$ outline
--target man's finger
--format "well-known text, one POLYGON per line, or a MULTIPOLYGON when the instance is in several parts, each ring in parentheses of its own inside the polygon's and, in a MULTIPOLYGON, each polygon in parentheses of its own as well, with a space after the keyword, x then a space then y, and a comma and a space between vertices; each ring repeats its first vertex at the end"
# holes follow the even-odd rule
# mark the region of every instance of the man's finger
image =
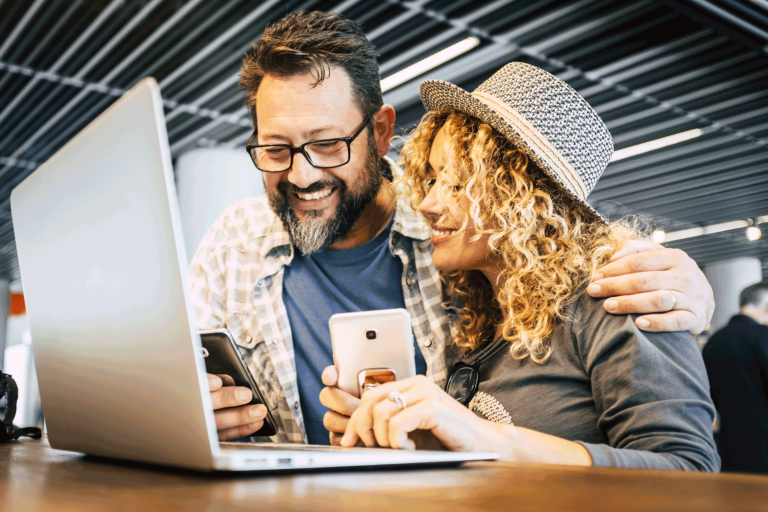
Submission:
POLYGON ((223 386, 223 381, 219 376, 212 374, 207 374, 209 385, 210 391, 215 391, 219 389, 223 386))
POLYGON ((222 409, 214 411, 217 429, 217 431, 222 431, 262 421, 266 417, 267 411, 265 406, 261 404, 222 409))
POLYGON ((226 386, 211 393, 211 398, 214 411, 215 410, 243 405, 251 401, 252 397, 252 393, 250 389, 244 387, 226 386))
POLYGON ((338 372, 334 364, 325 368, 322 374, 321 378, 324 385, 327 386, 333 387, 337 386, 338 378, 338 372))
POLYGON ((642 316, 635 319, 635 323, 640 329, 650 332, 683 331, 689 331, 701 322, 694 314, 689 311, 681 310, 673 310, 668 313, 642 316))
POLYGON ((331 433, 339 433, 339 439, 346 429, 347 426, 350 419, 348 416, 344 416, 333 411, 325 413, 323 420, 324 427, 331 433))
POLYGON ((228 375, 224 374, 216 374, 215 376, 220 378, 223 382, 223 386, 233 386, 236 384, 235 383, 232 377, 228 375))
POLYGON ((604 301, 603 306, 605 310, 612 314, 632 314, 665 313, 673 309, 680 310, 689 310, 687 302, 687 296, 681 293, 670 290, 658 290, 658 291, 642 293, 626 296, 612 297, 604 301))
POLYGON ((343 433, 329 432, 330 445, 333 446, 341 446, 341 440, 343 436, 343 433))
POLYGON ((319 398, 322 405, 342 415, 351 416, 358 407, 361 400, 335 387, 326 387, 321 390, 319 398))
POLYGON ((600 279, 626 275, 639 272, 658 271, 668 270, 679 263, 678 254, 673 250, 650 250, 645 252, 628 255, 620 259, 615 260, 598 270, 593 277, 592 281, 599 281, 600 279))
POLYGON ((220 441, 233 441, 252 435, 260 429, 263 425, 263 421, 258 421, 251 424, 238 427, 218 432, 218 437, 220 441))
POLYGON ((588 294, 593 297, 610 297, 620 295, 630 295, 666 289, 675 288, 674 284, 669 281, 676 276, 661 272, 641 272, 641 273, 625 275, 603 279, 591 283, 587 288, 588 294))
POLYGON ((660 249, 664 249, 664 247, 650 240, 625 240, 617 252, 610 258, 610 262, 616 261, 629 255, 660 249))

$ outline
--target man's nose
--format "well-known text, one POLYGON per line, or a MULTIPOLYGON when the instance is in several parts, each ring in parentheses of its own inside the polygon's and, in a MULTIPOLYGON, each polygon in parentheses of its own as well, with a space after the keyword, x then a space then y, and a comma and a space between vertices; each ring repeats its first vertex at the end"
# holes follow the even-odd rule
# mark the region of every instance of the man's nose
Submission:
POLYGON ((287 180, 298 188, 305 189, 310 185, 318 181, 322 178, 322 170, 319 169, 311 165, 305 156, 301 153, 296 153, 293 158, 292 165, 286 177, 287 180))

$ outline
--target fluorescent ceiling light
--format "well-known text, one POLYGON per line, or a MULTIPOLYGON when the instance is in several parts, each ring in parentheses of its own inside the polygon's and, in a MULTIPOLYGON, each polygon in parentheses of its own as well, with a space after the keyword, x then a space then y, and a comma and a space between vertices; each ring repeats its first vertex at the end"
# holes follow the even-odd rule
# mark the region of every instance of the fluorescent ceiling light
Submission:
MULTIPOLYGON (((684 230, 666 233, 664 242, 670 242, 710 234, 748 227, 754 223, 750 220, 738 220, 702 227, 698 227, 684 230)), ((757 217, 757 224, 764 223, 768 223, 768 216, 757 217)))
POLYGON ((478 38, 474 37, 469 37, 422 60, 412 65, 381 80, 381 86, 382 92, 386 92, 430 70, 435 68, 452 59, 476 47, 480 42, 478 38))
POLYGON ((614 152, 611 158, 611 162, 620 160, 675 144, 698 137, 710 130, 694 129, 666 137, 647 142, 620 150, 614 152))

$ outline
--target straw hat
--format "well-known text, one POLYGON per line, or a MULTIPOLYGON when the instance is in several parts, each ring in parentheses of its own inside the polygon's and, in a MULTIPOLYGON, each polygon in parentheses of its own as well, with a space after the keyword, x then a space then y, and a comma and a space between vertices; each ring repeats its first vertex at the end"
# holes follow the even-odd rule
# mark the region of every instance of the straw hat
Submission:
POLYGON ((603 121, 581 96, 567 84, 555 76, 537 67, 519 62, 513 62, 500 69, 471 94, 452 84, 436 80, 423 81, 420 86, 420 96, 428 111, 438 110, 447 105, 473 116, 490 125, 526 154, 530 160, 560 184, 564 190, 583 204, 600 219, 605 221, 586 200, 610 160, 613 150, 612 138, 603 121))

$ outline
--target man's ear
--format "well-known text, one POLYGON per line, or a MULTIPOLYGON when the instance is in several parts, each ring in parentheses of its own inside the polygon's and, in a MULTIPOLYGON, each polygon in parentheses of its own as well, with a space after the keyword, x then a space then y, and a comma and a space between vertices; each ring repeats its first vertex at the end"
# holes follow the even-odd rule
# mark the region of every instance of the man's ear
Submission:
POLYGON ((372 122, 375 139, 379 157, 386 156, 390 148, 390 143, 394 135, 394 125, 396 116, 394 108, 390 105, 385 104, 374 114, 372 122))

